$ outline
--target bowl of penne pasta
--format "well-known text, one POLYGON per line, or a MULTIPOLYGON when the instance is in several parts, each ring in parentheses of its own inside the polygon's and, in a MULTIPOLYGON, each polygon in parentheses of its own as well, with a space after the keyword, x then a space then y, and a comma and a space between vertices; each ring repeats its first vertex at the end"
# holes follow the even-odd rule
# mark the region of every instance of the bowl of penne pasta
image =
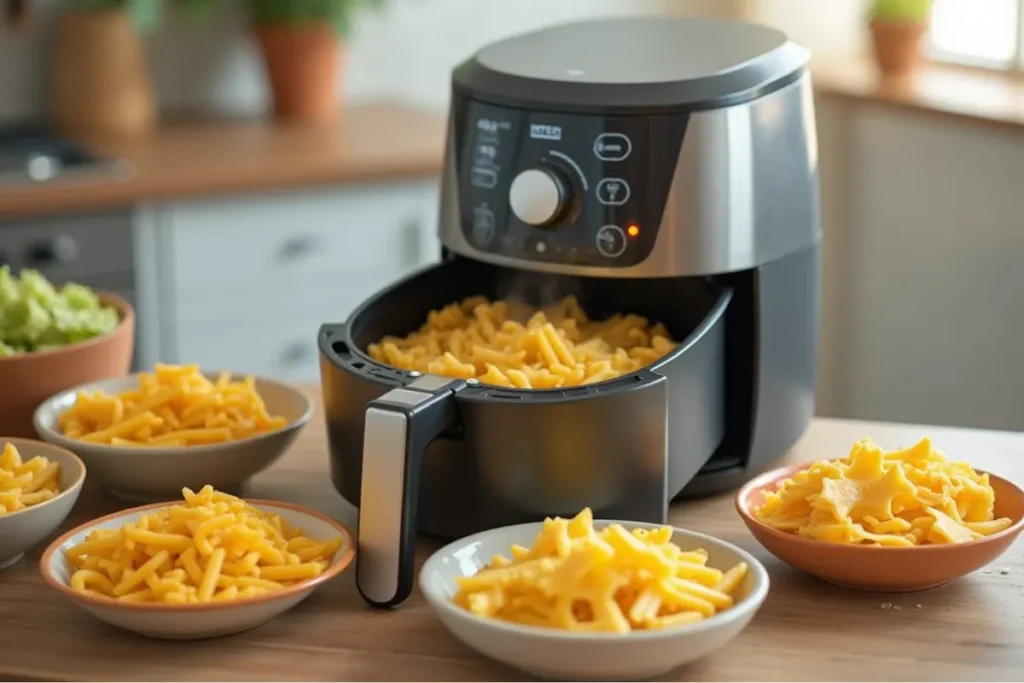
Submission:
POLYGON ((223 371, 204 372, 196 365, 157 365, 150 371, 80 386, 61 392, 42 403, 35 412, 34 427, 43 440, 78 453, 94 477, 113 495, 128 501, 149 502, 173 498, 185 487, 197 488, 209 484, 220 490, 235 491, 251 477, 267 468, 285 452, 312 415, 313 403, 301 390, 274 380, 223 371))
POLYGON ((62 524, 76 503, 86 475, 86 467, 79 458, 67 450, 43 442, 26 439, 0 437, 0 570, 12 566, 30 549, 45 540, 62 524))
POLYGON ((46 583, 95 617, 114 626, 154 638, 184 640, 223 636, 254 628, 289 610, 348 567, 355 554, 354 536, 345 525, 317 511, 282 502, 238 498, 207 485, 197 491, 182 489, 177 500, 129 509, 88 522, 60 536, 44 551, 39 568, 46 583))
POLYGON ((595 521, 587 508, 571 519, 556 518, 482 532, 459 540, 437 551, 424 565, 419 576, 420 589, 440 619, 455 637, 480 653, 541 678, 551 680, 637 680, 655 678, 723 648, 743 631, 766 599, 769 588, 768 572, 753 556, 738 547, 714 537, 668 526, 624 521, 595 521))

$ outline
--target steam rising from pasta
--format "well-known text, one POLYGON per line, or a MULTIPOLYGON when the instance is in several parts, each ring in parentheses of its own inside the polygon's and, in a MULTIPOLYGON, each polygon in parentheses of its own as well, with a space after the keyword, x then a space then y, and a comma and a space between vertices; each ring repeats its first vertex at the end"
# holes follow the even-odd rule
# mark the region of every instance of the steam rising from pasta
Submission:
POLYGON ((591 321, 574 295, 547 306, 538 309, 515 299, 490 301, 485 297, 471 297, 429 313, 426 323, 417 331, 404 338, 388 336, 367 348, 371 358, 401 369, 465 379, 475 378, 485 384, 522 389, 551 389, 606 381, 641 368, 663 357, 677 346, 662 323, 651 324, 644 316, 617 314, 604 321, 591 321))

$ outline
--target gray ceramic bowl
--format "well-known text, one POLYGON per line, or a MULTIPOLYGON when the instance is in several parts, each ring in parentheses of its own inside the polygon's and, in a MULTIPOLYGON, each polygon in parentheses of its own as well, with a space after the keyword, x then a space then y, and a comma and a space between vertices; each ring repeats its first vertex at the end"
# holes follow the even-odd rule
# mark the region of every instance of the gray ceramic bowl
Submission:
MULTIPOLYGON (((124 377, 82 385, 62 392, 46 400, 35 410, 34 427, 42 439, 77 453, 89 469, 90 475, 112 494, 122 499, 135 502, 178 499, 184 486, 196 490, 208 484, 222 491, 234 491, 253 476, 267 468, 285 452, 312 416, 313 403, 303 392, 282 382, 256 377, 256 387, 270 413, 284 417, 288 425, 276 431, 228 443, 167 448, 134 448, 96 444, 68 438, 60 434, 58 417, 75 403, 78 392, 99 390, 111 395, 138 386, 138 373, 124 377)), ((220 374, 216 370, 203 373, 213 380, 220 374)), ((232 379, 240 379, 245 376, 235 372, 232 379)))
MULTIPOLYGON (((542 523, 530 523, 485 531, 453 542, 433 554, 424 565, 418 578, 421 591, 442 622, 456 638, 480 653, 538 677, 549 680, 616 681, 650 679, 708 655, 724 646, 743 631, 764 602, 770 588, 767 570, 752 555, 732 544, 707 535, 675 528, 672 541, 684 550, 702 548, 708 552, 708 566, 724 570, 741 561, 748 563, 749 569, 737 592, 737 601, 732 607, 700 622, 656 630, 619 634, 575 632, 521 625, 479 617, 452 603, 457 577, 470 576, 486 566, 496 554, 508 555, 513 543, 530 548, 542 527, 542 523)), ((623 521, 595 520, 594 525, 598 529, 617 522, 627 529, 656 528, 660 525, 623 521)))
POLYGON ((29 439, 0 437, 0 450, 8 443, 12 443, 25 461, 40 455, 59 464, 59 479, 60 493, 45 502, 0 516, 0 570, 7 568, 19 560, 27 550, 45 540, 63 523, 78 499, 86 474, 86 466, 74 453, 53 445, 29 439))

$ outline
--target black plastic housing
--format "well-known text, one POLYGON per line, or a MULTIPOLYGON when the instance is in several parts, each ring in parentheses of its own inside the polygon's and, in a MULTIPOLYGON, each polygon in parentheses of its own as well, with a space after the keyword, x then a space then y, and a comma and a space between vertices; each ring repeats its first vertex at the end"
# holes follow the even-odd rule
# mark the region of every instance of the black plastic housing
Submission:
POLYGON ((572 293, 595 319, 619 312, 638 313, 665 324, 680 344, 672 353, 646 369, 604 383, 561 390, 520 391, 484 385, 466 385, 455 393, 457 424, 427 447, 420 474, 419 530, 442 537, 458 537, 481 530, 557 515, 570 515, 590 506, 597 517, 664 522, 668 503, 720 447, 725 429, 725 321, 733 290, 704 277, 633 280, 570 277, 523 272, 456 257, 400 281, 359 307, 346 324, 324 325, 318 335, 333 484, 348 501, 359 506, 365 407, 390 389, 409 382, 413 376, 372 360, 364 349, 387 334, 404 335, 421 326, 429 311, 469 296, 515 297, 540 306, 572 293))

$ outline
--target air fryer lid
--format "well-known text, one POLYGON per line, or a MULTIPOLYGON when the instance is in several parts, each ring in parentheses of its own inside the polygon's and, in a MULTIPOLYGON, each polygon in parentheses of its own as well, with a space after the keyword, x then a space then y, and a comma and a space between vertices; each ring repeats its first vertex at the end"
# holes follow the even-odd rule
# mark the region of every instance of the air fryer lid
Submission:
POLYGON ((470 96, 502 104, 560 109, 653 107, 691 110, 732 106, 767 94, 797 79, 808 62, 809 52, 791 41, 779 31, 751 24, 717 19, 646 17, 625 19, 607 19, 554 26, 518 35, 487 46, 453 72, 453 87, 467 91, 470 96))

